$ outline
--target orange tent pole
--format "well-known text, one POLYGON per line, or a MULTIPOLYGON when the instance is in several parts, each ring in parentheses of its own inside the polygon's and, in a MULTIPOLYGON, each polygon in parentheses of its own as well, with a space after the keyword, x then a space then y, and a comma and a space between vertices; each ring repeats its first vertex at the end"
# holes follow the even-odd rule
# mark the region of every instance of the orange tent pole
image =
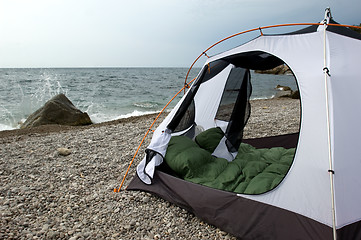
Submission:
MULTIPOLYGON (((198 56, 191 65, 186 75, 185 82, 184 84, 187 85, 187 82, 188 76, 191 70, 197 61, 208 51, 217 45, 231 38, 250 32, 256 31, 260 31, 264 29, 289 26, 301 26, 324 25, 324 23, 290 23, 288 24, 280 24, 267 26, 255 28, 240 32, 229 36, 220 40, 209 47, 198 56)), ((333 26, 345 27, 361 29, 361 26, 358 26, 346 25, 330 23, 326 25, 333 26)))
MULTIPOLYGON (((139 150, 143 143, 145 139, 151 130, 153 126, 157 120, 164 111, 168 106, 185 88, 185 86, 183 86, 183 88, 176 93, 171 99, 163 108, 156 117, 154 121, 153 121, 151 125, 148 129, 146 133, 140 143, 129 165, 126 172, 118 189, 116 188, 114 188, 114 192, 119 192, 121 189, 127 176, 131 166, 133 163, 135 158, 139 151, 139 150)), ((195 78, 190 82, 190 83, 195 80, 195 78)))

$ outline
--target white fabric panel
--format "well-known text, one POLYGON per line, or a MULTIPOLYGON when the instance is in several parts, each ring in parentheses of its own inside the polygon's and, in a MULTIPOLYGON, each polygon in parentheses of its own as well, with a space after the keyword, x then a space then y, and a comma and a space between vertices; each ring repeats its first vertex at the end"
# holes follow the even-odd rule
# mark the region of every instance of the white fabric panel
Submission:
POLYGON ((227 138, 224 136, 220 141, 218 145, 214 151, 213 151, 212 155, 218 158, 223 158, 227 160, 229 162, 233 161, 236 156, 238 152, 234 152, 230 153, 227 148, 226 143, 227 138))
MULTIPOLYGON (((144 183, 148 184, 152 184, 152 179, 154 175, 155 167, 160 165, 163 161, 163 157, 165 156, 169 141, 171 137, 171 132, 167 127, 169 123, 172 119, 178 110, 185 98, 189 92, 189 90, 179 101, 176 105, 170 112, 167 116, 155 130, 150 144, 147 148, 155 151, 161 153, 161 155, 157 154, 147 165, 146 162, 146 155, 142 160, 137 166, 137 175, 144 183)), ((165 114, 167 113, 162 113, 165 114)))
POLYGON ((201 84, 196 95, 194 99, 196 111, 195 116, 195 120, 196 124, 202 126, 205 130, 216 126, 215 123, 215 116, 217 112, 218 108, 228 76, 233 66, 229 65, 223 70, 211 79, 201 84))
POLYGON ((165 156, 168 144, 170 140, 171 136, 171 132, 169 129, 163 130, 165 131, 155 133, 155 134, 152 139, 150 145, 146 148, 152 150, 156 152, 157 154, 152 158, 148 164, 146 164, 146 155, 141 162, 137 167, 137 173, 139 177, 143 182, 147 184, 151 184, 154 175, 155 167, 160 165, 163 161, 163 157, 165 156))
POLYGON ((332 90, 333 102, 333 109, 332 113, 334 138, 333 145, 333 158, 335 174, 334 176, 335 182, 336 218, 337 227, 341 227, 345 225, 361 219, 361 156, 360 152, 361 148, 361 142, 360 138, 361 134, 361 96, 360 92, 361 88, 361 74, 360 70, 361 46, 361 40, 347 39, 339 35, 330 32, 328 36, 330 44, 330 69, 332 90))
POLYGON ((150 145, 146 148, 149 149, 150 149, 160 154, 164 157, 166 153, 166 148, 167 150, 168 143, 171 137, 171 130, 167 129, 163 130, 165 131, 157 132, 155 132, 152 139, 150 145))
POLYGON ((228 126, 228 122, 222 120, 216 119, 215 122, 216 127, 222 128, 220 129, 224 132, 226 132, 226 130, 228 126))
POLYGON ((155 167, 160 165, 162 162, 162 158, 158 155, 156 155, 147 165, 146 162, 146 155, 143 159, 138 165, 137 168, 137 174, 140 179, 141 180, 146 184, 152 184, 152 180, 154 175, 155 167))
POLYGON ((209 59, 211 61, 229 54, 233 54, 241 52, 260 50, 270 53, 284 60, 292 69, 298 81, 302 102, 302 120, 300 138, 293 166, 283 182, 275 189, 268 193, 260 195, 241 195, 241 196, 289 210, 311 218, 328 225, 332 227, 332 219, 330 185, 328 171, 328 155, 325 94, 323 68, 323 32, 317 32, 311 34, 284 36, 262 36, 246 44, 232 50, 209 59))

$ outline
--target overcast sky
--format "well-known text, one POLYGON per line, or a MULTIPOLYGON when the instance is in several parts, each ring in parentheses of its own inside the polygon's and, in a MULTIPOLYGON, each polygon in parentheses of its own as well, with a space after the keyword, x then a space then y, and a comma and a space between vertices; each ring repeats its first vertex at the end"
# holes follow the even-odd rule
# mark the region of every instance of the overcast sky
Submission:
MULTIPOLYGON (((345 24, 360 24, 360 20, 361 0, 273 0, 167 0, 29 0, 0 0, 0 67, 157 67, 189 67, 196 57, 211 45, 219 40, 232 34, 256 27, 285 23, 310 22, 318 22, 323 19, 325 8, 329 6, 336 21, 345 24)), ((239 38, 223 45, 217 50, 223 50, 231 45, 235 46, 240 44, 243 39, 239 38)))

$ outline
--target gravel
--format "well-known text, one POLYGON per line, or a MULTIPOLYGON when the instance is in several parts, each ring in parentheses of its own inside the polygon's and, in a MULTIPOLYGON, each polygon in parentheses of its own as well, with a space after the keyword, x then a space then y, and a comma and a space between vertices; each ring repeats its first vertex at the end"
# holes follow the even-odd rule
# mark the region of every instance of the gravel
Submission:
MULTIPOLYGON (((136 239, 236 239, 232 236, 204 222, 190 213, 170 203, 148 193, 137 191, 123 191, 116 193, 112 190, 118 187, 139 144, 156 115, 149 115, 82 127, 47 126, 35 128, 0 132, 0 239, 136 239)), ((275 99, 252 101, 252 116, 245 131, 244 137, 257 137, 294 132, 299 130, 299 101, 291 99, 275 99)), ((143 156, 144 150, 151 139, 149 135, 141 148, 123 186, 128 184, 135 172, 135 167, 143 156)))

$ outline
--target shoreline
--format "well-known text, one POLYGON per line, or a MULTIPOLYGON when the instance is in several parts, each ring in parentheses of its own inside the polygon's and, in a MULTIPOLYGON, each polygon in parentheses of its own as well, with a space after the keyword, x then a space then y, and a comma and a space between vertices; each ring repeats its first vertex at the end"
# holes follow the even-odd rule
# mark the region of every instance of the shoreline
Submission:
MULTIPOLYGON (((122 120, 127 119, 134 119, 140 117, 152 116, 153 115, 157 116, 159 112, 160 111, 145 111, 140 113, 136 110, 135 110, 131 113, 129 113, 120 115, 120 117, 113 120, 107 120, 99 122, 94 122, 91 117, 93 124, 90 125, 106 124, 114 122, 116 123, 122 120)), ((21 130, 21 128, 19 128, 20 124, 21 123, 19 123, 17 127, 15 127, 0 123, 0 126, 2 126, 5 128, 0 128, 0 138, 4 135, 10 135, 9 133, 5 134, 2 132, 21 130)), ((37 130, 30 130, 33 131, 39 131, 37 132, 46 131, 57 131, 56 128, 62 128, 66 129, 68 127, 72 127, 70 126, 63 125, 59 125, 53 124, 55 125, 45 126, 40 126, 40 128, 47 128, 48 130, 44 129, 44 130, 39 129, 37 130), (55 129, 53 130, 50 129, 55 129)), ((274 95, 270 98, 259 98, 251 99, 251 101, 261 101, 274 100, 279 98, 274 97, 277 95, 274 95)), ((163 114, 167 114, 168 113, 173 109, 171 108, 165 110, 163 114)), ((27 120, 23 118, 20 122, 24 122, 27 120)), ((84 126, 74 126, 77 127, 86 127, 84 126)), ((21 131, 18 133, 22 134, 21 131)))
POLYGON ((147 114, 139 116, 135 116, 109 121, 98 123, 94 123, 89 125, 79 126, 74 126, 58 125, 54 124, 46 125, 30 128, 16 129, 6 130, 0 131, 0 139, 3 138, 26 135, 31 136, 35 134, 38 135, 45 135, 49 133, 55 133, 67 131, 80 131, 91 128, 96 128, 104 126, 112 125, 123 124, 131 122, 140 122, 148 120, 150 118, 154 120, 158 113, 154 113, 152 114, 147 114))
MULTIPOLYGON (((140 149, 120 192, 114 194, 113 189, 118 188, 140 142, 157 114, 150 114, 80 127, 71 127, 52 125, 30 129, 20 129, 0 132, 0 217, 0 239, 170 239, 235 239, 233 236, 204 222, 190 213, 151 194, 138 191, 123 191, 134 175, 136 166, 144 156, 144 152, 151 139, 151 131, 140 149), (67 148, 72 152, 64 157, 58 153, 57 148, 67 148)), ((244 134, 245 138, 263 136, 267 134, 281 134, 297 131, 299 127, 299 101, 291 99, 252 100, 252 112, 244 134)), ((153 128, 154 130, 167 114, 165 112, 153 128)))
MULTIPOLYGON (((158 116, 159 112, 154 113, 146 114, 143 115, 135 116, 108 121, 98 123, 94 123, 90 125, 80 126, 75 126, 57 125, 53 124, 49 125, 45 125, 31 128, 18 129, 4 130, 0 131, 0 139, 3 138, 18 136, 22 136, 26 135, 31 136, 34 134, 40 135, 65 131, 78 130, 80 131, 85 129, 101 127, 104 126, 129 123, 130 122, 134 122, 151 121, 148 119, 154 119, 158 116)), ((275 105, 276 102, 281 102, 281 104, 289 102, 300 101, 295 99, 285 98, 272 98, 270 99, 257 99, 251 100, 252 106, 252 110, 251 117, 253 113, 254 115, 253 110, 262 107, 261 105, 264 104, 269 105, 271 102, 271 105, 275 105)), ((169 112, 165 111, 161 115, 157 121, 158 124, 164 119, 169 112)), ((281 106, 275 106, 278 108, 281 106)), ((276 111, 276 109, 273 110, 276 111)))

